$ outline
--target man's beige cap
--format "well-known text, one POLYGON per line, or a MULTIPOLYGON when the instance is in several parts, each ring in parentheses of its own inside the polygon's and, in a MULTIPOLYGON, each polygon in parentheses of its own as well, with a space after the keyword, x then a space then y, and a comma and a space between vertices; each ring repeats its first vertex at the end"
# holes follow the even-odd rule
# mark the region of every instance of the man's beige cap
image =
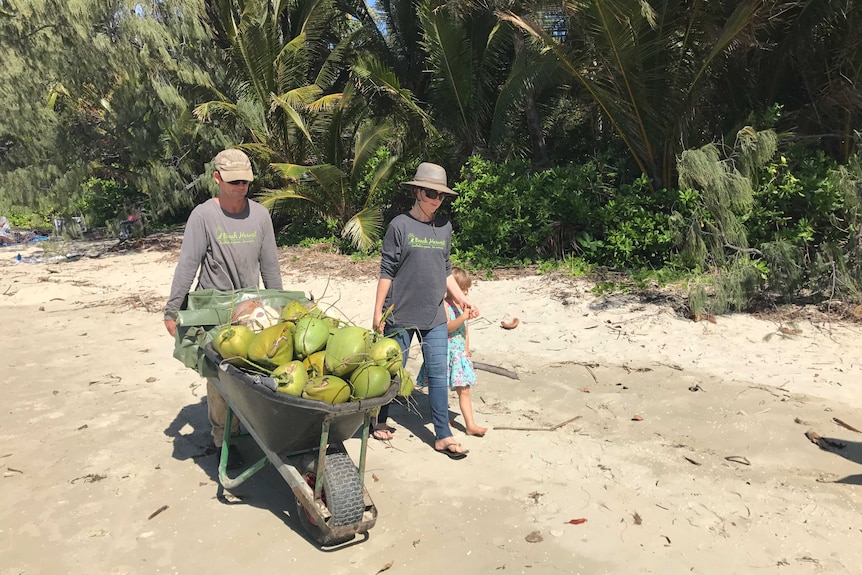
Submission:
POLYGON ((242 180, 249 181, 253 181, 254 177, 250 160, 246 154, 240 150, 236 149, 226 149, 219 153, 214 159, 215 170, 219 172, 221 179, 228 182, 242 180))

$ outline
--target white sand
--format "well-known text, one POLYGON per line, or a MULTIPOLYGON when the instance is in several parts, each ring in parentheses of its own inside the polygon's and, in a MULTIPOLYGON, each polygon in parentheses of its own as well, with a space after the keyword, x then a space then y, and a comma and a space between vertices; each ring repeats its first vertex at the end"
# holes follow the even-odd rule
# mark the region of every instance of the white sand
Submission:
MULTIPOLYGON (((220 496, 213 455, 199 457, 210 443, 202 380, 171 357, 173 344, 160 319, 176 260, 176 250, 104 253, 99 257, 16 264, 13 256, 40 257, 41 246, 0 248, 4 412, 0 424, 0 573, 357 573, 373 575, 392 561, 388 574, 567 573, 597 574, 860 573, 861 435, 835 424, 834 417, 862 430, 859 324, 780 324, 737 314, 698 324, 678 317, 666 306, 640 303, 633 298, 595 296, 582 284, 539 276, 501 281, 477 281, 470 295, 484 316, 470 325, 475 360, 517 371, 519 381, 481 371, 474 402, 479 423, 492 428, 484 439, 455 434, 471 452, 464 461, 451 461, 433 451, 425 395, 416 394, 424 418, 393 407, 394 441, 369 444, 367 486, 380 515, 368 538, 334 552, 322 552, 301 535, 287 484, 269 467, 227 496, 220 496), (803 435, 809 428, 845 447, 822 451, 803 435), (494 427, 546 428, 577 416, 581 418, 554 431, 502 430, 494 427), (509 332, 498 325, 515 316, 521 324, 509 332), (798 330, 798 335, 781 334, 780 327, 798 330)), ((294 273, 288 260, 283 267, 286 287, 308 291, 357 324, 369 325, 376 281, 294 273)), ((346 446, 355 456, 360 441, 353 439, 346 446)))

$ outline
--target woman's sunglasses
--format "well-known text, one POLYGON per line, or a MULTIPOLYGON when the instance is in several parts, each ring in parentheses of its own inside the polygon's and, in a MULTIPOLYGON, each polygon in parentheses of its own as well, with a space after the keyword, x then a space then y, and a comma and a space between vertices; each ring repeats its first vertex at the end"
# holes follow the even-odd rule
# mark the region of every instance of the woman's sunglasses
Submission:
POLYGON ((442 196, 444 197, 440 199, 445 199, 445 195, 442 193, 435 190, 431 190, 422 188, 422 190, 427 198, 433 200, 437 199, 442 196))

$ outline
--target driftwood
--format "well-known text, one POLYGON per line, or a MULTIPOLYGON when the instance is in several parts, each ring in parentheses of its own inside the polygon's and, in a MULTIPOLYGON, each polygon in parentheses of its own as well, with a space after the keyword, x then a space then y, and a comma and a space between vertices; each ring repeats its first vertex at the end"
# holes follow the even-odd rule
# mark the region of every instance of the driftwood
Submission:
POLYGON ((581 418, 582 416, 578 415, 568 420, 549 427, 523 427, 501 426, 495 426, 494 429, 497 430, 531 431, 554 431, 560 428, 581 418))
POLYGON ((848 424, 837 418, 833 418, 833 421, 840 426, 851 431, 853 431, 857 433, 862 433, 860 430, 848 424))
POLYGON ((485 363, 473 361, 474 368, 480 370, 485 371, 513 379, 519 380, 518 374, 514 372, 501 367, 485 363))

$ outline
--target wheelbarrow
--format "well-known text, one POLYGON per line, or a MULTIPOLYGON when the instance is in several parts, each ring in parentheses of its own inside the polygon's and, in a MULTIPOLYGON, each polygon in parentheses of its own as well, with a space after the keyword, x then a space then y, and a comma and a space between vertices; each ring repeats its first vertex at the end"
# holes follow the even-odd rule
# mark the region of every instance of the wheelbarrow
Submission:
POLYGON ((220 484, 229 490, 240 485, 271 462, 294 492, 298 520, 310 537, 322 546, 334 546, 350 541, 358 534, 367 533, 376 523, 377 511, 364 484, 366 451, 372 416, 377 408, 391 401, 401 386, 395 379, 385 395, 376 398, 334 405, 275 392, 275 382, 270 378, 245 372, 223 360, 208 344, 204 349, 205 356, 218 367, 218 377, 212 379, 228 406, 223 445, 228 445, 237 437, 230 432, 234 415, 238 418, 265 456, 232 479, 227 472, 228 449, 222 449, 218 472, 220 484), (361 444, 358 470, 344 448, 343 441, 354 436, 361 427, 361 444))

